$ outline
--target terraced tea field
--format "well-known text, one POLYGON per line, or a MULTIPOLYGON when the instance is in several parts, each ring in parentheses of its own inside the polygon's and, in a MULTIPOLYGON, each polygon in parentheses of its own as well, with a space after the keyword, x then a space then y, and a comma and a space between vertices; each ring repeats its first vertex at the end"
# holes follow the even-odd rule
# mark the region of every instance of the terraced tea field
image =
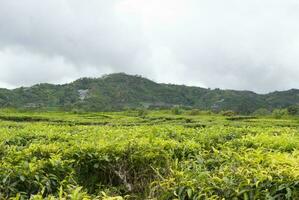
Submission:
POLYGON ((175 115, 167 111, 153 111, 141 115, 138 111, 107 113, 67 113, 47 112, 43 113, 2 111, 0 117, 0 199, 113 199, 117 200, 128 199, 159 199, 163 200, 178 199, 245 199, 299 199, 299 119, 295 117, 282 119, 245 117, 227 117, 211 114, 203 114, 191 115, 188 110, 179 115, 175 115))

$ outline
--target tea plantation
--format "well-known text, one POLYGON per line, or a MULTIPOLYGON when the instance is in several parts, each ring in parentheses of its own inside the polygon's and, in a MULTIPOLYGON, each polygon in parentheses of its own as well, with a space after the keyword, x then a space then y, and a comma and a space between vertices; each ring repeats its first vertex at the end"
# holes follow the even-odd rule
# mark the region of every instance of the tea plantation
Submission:
POLYGON ((132 111, 108 113, 70 113, 48 112, 21 112, 2 110, 0 114, 0 199, 73 199, 77 200, 88 199, 120 200, 127 199, 187 200, 222 199, 242 199, 246 200, 261 199, 277 200, 284 199, 299 199, 299 117, 285 117, 278 120, 271 117, 228 117, 207 113, 192 113, 188 111, 174 115, 170 110, 160 111, 149 111, 145 113, 138 111, 132 111))

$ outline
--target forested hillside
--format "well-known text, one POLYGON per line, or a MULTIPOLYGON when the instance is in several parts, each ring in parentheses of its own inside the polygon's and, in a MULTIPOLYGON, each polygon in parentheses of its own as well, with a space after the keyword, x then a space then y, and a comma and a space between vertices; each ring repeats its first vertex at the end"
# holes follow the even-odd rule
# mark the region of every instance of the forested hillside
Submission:
POLYGON ((285 108, 299 103, 299 90, 294 89, 281 92, 275 92, 263 95, 248 91, 242 91, 213 89, 208 89, 197 87, 191 87, 182 85, 164 84, 160 84, 139 76, 134 76, 121 73, 117 73, 104 76, 100 78, 82 78, 71 83, 62 85, 44 84, 38 84, 31 87, 23 87, 11 90, 5 89, 0 89, 0 107, 8 107, 32 109, 54 109, 69 110, 78 109, 86 111, 101 111, 120 110, 128 108, 138 108, 142 107, 149 108, 167 108, 175 106, 182 106, 216 111, 227 110, 232 110, 236 112, 246 114, 251 113, 260 108, 265 108, 269 110, 276 108, 285 108))

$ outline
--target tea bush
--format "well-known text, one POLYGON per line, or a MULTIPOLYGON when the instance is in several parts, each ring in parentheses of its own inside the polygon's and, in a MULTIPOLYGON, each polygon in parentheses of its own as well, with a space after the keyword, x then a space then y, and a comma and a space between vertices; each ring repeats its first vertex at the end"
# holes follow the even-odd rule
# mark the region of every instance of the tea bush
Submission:
POLYGON ((297 118, 287 118, 281 119, 244 117, 233 120, 220 115, 196 115, 191 117, 189 113, 176 116, 163 111, 149 111, 146 116, 142 117, 128 113, 86 113, 82 114, 66 113, 2 113, 2 119, 0 126, 0 199, 100 199, 113 200, 136 199, 159 199, 163 200, 178 199, 187 200, 220 199, 299 199, 299 145, 298 122, 297 118), (22 117, 30 121, 18 120, 22 117))

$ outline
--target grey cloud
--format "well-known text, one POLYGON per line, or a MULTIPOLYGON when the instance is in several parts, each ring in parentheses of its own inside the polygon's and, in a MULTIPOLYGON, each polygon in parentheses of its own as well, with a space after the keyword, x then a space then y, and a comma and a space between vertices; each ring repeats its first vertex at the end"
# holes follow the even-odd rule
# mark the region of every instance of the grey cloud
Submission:
MULTIPOLYGON (((143 54, 147 54, 147 47, 138 28, 138 22, 132 21, 128 26, 114 10, 115 1, 98 1, 92 0, 87 3, 82 1, 71 1, 49 0, 45 1, 31 0, 24 1, 12 0, 5 0, 0 2, 0 47, 2 50, 9 49, 21 48, 27 51, 29 55, 37 55, 44 58, 42 61, 55 64, 55 59, 63 58, 68 69, 69 65, 81 72, 83 68, 89 67, 100 68, 112 67, 113 71, 118 71, 126 69, 131 72, 136 66, 136 59, 143 54)), ((40 66, 25 66, 32 70, 36 68, 42 73, 47 71, 51 74, 56 67, 45 64, 40 63, 40 66), (42 69, 44 64, 46 69, 42 69)), ((17 63, 20 68, 26 67, 21 63, 17 63)), ((69 73, 66 69, 65 74, 69 73)))
POLYGON ((133 74, 140 74, 160 82, 168 82, 209 87, 253 90, 259 92, 265 92, 299 87, 299 56, 299 2, 295 0, 247 0, 243 1, 235 0, 224 1, 220 0, 161 0, 91 0, 87 2, 80 0, 28 0, 24 1, 14 0, 1 0, 0 5, 0 68, 3 72, 0 76, 0 86, 11 85, 15 86, 28 85, 39 82, 47 82, 60 83, 84 76, 96 76, 112 72, 125 72, 133 74))
POLYGON ((177 60, 186 66, 186 72, 183 76, 189 76, 196 84, 196 78, 211 87, 215 87, 241 89, 249 89, 262 92, 298 87, 297 81, 299 77, 298 69, 299 59, 297 55, 299 52, 298 38, 299 32, 299 24, 296 22, 299 18, 299 3, 296 1, 227 1, 221 1, 213 0, 211 1, 193 1, 187 13, 172 27, 167 31, 174 34, 169 35, 157 35, 165 45, 167 45, 173 50, 177 60), (185 27, 176 33, 178 27, 185 27))

